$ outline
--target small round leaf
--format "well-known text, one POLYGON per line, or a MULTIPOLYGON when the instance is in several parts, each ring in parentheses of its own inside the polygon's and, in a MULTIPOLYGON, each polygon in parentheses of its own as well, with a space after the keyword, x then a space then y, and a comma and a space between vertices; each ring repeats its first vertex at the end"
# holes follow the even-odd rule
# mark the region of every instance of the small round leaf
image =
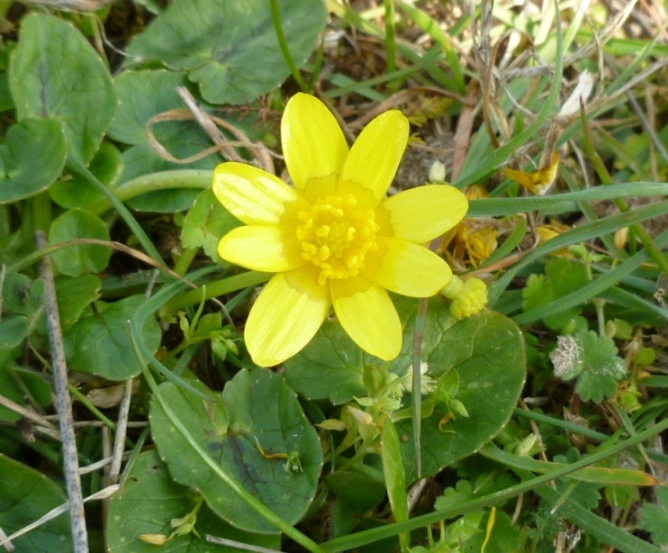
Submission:
POLYGON ((59 123, 51 119, 25 119, 8 130, 4 145, 0 145, 0 158, 4 165, 4 171, 0 172, 0 204, 9 203, 34 195, 45 189, 57 179, 65 164, 67 149, 64 133, 59 123))
MULTIPOLYGON (((146 300, 143 296, 138 295, 126 298, 108 306, 101 312, 80 319, 63 335, 68 365, 71 369, 98 375, 109 380, 125 380, 135 376, 141 372, 142 368, 137 358, 129 335, 127 323, 146 300)), ((156 351, 160 343, 161 335, 160 326, 153 317, 147 317, 142 330, 142 340, 151 351, 156 351)))
MULTIPOLYGON (((108 241, 110 237, 107 227, 101 219, 86 211, 79 209, 73 209, 65 213, 52 222, 49 235, 49 241, 51 245, 84 238, 91 238, 108 241)), ((90 272, 97 273, 103 270, 107 267, 111 254, 111 249, 107 247, 88 244, 79 244, 58 249, 51 254, 53 260, 61 273, 74 277, 90 272)))

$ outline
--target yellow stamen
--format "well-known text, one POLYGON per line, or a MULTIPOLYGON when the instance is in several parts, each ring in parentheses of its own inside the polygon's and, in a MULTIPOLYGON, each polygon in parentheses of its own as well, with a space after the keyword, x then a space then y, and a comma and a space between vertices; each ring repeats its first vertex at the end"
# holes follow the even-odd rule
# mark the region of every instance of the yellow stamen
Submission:
POLYGON ((376 236, 380 228, 375 221, 375 213, 372 209, 364 210, 359 208, 357 199, 351 194, 343 196, 329 196, 324 199, 320 199, 308 210, 301 211, 298 215, 299 220, 303 223, 296 228, 296 237, 301 242, 302 256, 320 269, 318 281, 323 286, 329 278, 341 279, 356 276, 364 266, 364 259, 367 251, 377 249, 376 236))

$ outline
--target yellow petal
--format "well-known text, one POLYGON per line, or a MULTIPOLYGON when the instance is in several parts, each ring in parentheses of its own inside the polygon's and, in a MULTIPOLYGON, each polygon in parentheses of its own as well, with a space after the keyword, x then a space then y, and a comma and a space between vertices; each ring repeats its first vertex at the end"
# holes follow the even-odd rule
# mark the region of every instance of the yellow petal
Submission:
POLYGON ((390 291, 411 297, 429 297, 439 292, 452 278, 451 269, 445 261, 427 248, 399 239, 391 238, 387 239, 379 239, 380 245, 378 252, 368 253, 365 258, 365 267, 362 272, 364 276, 390 291))
POLYGON ((214 171, 213 190, 218 200, 235 216, 247 224, 279 224, 283 221, 295 221, 298 211, 308 209, 309 205, 303 197, 291 187, 275 176, 258 168, 243 163, 229 162, 218 165, 214 171))
POLYGON ((356 182, 372 192, 375 197, 379 199, 385 195, 395 175, 407 143, 409 132, 409 123, 405 116, 399 111, 391 110, 375 118, 366 126, 353 145, 346 161, 342 175, 341 180, 356 182))
POLYGON ((335 312, 343 328, 358 346, 369 353, 384 360, 394 359, 400 353, 402 341, 402 330, 401 323, 395 308, 385 289, 363 277, 359 277, 344 279, 331 279, 330 285, 335 312))
POLYGON ((468 202, 464 194, 454 187, 445 185, 426 185, 401 192, 387 199, 382 205, 390 214, 390 221, 396 237, 415 243, 425 243, 446 232, 462 220, 468 209, 468 202))
POLYGON ((317 281, 317 270, 310 264, 295 270, 277 274, 267 284, 250 311, 245 330, 246 345, 253 360, 258 365, 267 367, 279 364, 297 353, 308 343, 319 328, 327 315, 331 305, 329 291, 326 286, 318 286, 317 281))
POLYGON ((309 179, 326 177, 335 174, 340 174, 348 152, 348 147, 342 131, 333 115, 321 101, 310 95, 299 93, 292 97, 286 106, 281 123, 281 136, 283 152, 288 171, 296 188, 301 190, 309 179))
POLYGON ((220 241, 218 247, 218 253, 220 257, 236 265, 253 270, 271 272, 281 272, 297 268, 308 262, 301 256, 301 247, 296 238, 294 227, 249 225, 236 228, 224 236, 220 241))

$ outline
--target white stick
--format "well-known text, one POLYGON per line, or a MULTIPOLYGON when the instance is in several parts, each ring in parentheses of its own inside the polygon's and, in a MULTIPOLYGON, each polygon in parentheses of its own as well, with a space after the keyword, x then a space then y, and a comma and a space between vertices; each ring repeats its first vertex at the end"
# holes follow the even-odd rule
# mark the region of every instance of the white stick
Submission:
MULTIPOLYGON (((45 290, 45 307, 47 328, 50 342, 56 400, 56 406, 59 417, 59 424, 62 441, 64 470, 69 502, 72 536, 74 553, 88 553, 88 545, 86 524, 78 462, 76 443, 71 406, 71 399, 68 388, 68 377, 58 308, 53 275, 49 257, 45 256, 42 260, 40 266, 40 274, 44 282, 45 290)), ((41 250, 47 247, 46 237, 43 231, 36 231, 37 248, 41 250)))

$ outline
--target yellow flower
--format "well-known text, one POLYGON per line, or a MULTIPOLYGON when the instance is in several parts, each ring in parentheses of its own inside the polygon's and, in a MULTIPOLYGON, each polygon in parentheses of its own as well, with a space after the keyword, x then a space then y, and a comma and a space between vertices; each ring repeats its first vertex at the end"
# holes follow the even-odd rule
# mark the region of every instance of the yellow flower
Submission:
MULTIPOLYGON (((541 242, 546 242, 571 228, 567 225, 561 224, 555 221, 552 221, 548 224, 536 227, 536 230, 539 236, 541 242)), ((569 250, 567 246, 551 252, 551 255, 562 257, 570 259, 574 258, 574 256, 569 250)))
POLYGON ((254 361, 261 366, 277 365, 301 350, 313 337, 332 307, 345 331, 362 349, 386 361, 395 358, 401 349, 402 325, 387 290, 412 297, 433 296, 450 281, 452 273, 445 261, 422 245, 456 225, 469 208, 464 194, 446 185, 426 185, 386 198, 387 193, 408 140, 409 123, 399 111, 389 111, 371 121, 349 151, 341 129, 325 105, 311 95, 297 94, 287 104, 281 126, 283 153, 294 188, 273 175, 249 165, 231 162, 217 166, 212 187, 219 201, 247 226, 238 227, 222 238, 217 249, 221 258, 248 269, 278 273, 271 278, 250 311, 245 330, 246 345, 254 361))

